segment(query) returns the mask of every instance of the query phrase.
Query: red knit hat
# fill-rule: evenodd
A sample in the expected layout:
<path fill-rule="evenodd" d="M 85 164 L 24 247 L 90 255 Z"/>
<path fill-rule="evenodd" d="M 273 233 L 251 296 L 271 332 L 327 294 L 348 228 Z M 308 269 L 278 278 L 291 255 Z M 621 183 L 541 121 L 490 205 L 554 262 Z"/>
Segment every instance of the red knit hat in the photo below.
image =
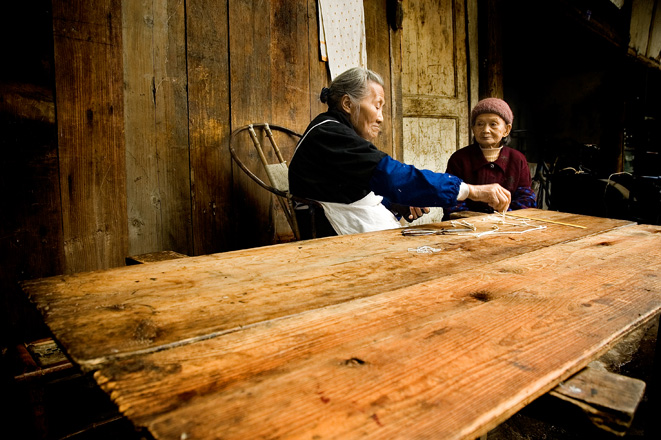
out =
<path fill-rule="evenodd" d="M 500 98 L 487 98 L 482 100 L 481 100 L 476 104 L 471 113 L 471 126 L 473 126 L 478 115 L 486 113 L 491 113 L 496 114 L 504 120 L 506 124 L 512 124 L 513 120 L 513 114 L 508 104 Z"/>

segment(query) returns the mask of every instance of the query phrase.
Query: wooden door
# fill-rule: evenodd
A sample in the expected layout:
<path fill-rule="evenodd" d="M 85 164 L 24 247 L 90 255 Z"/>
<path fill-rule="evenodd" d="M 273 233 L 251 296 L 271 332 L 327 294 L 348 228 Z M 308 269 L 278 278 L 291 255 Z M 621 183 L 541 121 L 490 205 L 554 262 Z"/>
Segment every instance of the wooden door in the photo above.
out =
<path fill-rule="evenodd" d="M 469 141 L 469 90 L 467 60 L 466 0 L 408 0 L 403 3 L 402 42 L 401 46 L 402 66 L 402 99 L 403 132 L 402 161 L 422 168 L 444 173 L 449 157 L 454 151 L 467 145 Z M 442 217 L 442 210 L 438 208 L 417 222 L 424 223 L 440 221 Z"/>

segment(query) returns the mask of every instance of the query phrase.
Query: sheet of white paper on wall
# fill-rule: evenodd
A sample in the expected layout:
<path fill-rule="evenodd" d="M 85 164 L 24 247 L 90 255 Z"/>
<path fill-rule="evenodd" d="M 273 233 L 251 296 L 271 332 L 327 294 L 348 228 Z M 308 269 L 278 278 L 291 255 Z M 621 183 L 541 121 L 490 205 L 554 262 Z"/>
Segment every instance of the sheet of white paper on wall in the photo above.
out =
<path fill-rule="evenodd" d="M 358 66 L 366 68 L 366 45 L 364 11 L 362 0 L 319 0 L 319 35 L 321 59 L 327 62 L 332 79 L 349 68 Z"/>

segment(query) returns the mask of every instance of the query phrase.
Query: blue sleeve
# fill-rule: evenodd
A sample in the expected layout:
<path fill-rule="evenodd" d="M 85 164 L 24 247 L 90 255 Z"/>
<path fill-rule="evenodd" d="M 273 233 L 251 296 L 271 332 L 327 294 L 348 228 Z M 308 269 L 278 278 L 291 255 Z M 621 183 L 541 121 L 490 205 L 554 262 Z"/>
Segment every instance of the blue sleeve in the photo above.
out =
<path fill-rule="evenodd" d="M 370 181 L 370 188 L 375 194 L 385 197 L 392 202 L 410 206 L 423 207 L 443 207 L 454 206 L 457 202 L 456 198 L 462 181 L 455 176 L 444 173 L 437 173 L 427 170 L 422 170 L 410 165 L 405 164 L 393 159 L 389 156 L 385 156 L 376 167 Z"/>
<path fill-rule="evenodd" d="M 510 210 L 522 209 L 527 208 L 536 208 L 536 196 L 533 190 L 529 187 L 518 187 L 512 196 L 512 200 L 510 206 Z"/>

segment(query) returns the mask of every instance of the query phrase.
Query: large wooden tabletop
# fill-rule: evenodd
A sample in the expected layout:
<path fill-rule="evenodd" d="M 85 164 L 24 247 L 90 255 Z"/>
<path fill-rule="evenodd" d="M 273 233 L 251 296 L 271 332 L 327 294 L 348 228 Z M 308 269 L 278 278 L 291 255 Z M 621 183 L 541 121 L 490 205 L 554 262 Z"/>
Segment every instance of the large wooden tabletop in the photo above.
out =
<path fill-rule="evenodd" d="M 524 210 L 517 213 L 554 222 L 528 221 L 547 228 L 520 234 L 403 236 L 399 230 L 327 238 L 30 281 L 22 286 L 69 357 L 85 371 L 94 371 L 94 378 L 136 426 L 146 427 L 156 439 L 338 439 L 342 438 L 409 439 L 458 439 L 479 437 L 582 368 L 621 337 L 661 313 L 661 227 L 540 210 Z M 492 230 L 494 216 L 468 218 L 481 231 Z M 429 246 L 438 252 L 418 253 L 420 246 Z"/>

